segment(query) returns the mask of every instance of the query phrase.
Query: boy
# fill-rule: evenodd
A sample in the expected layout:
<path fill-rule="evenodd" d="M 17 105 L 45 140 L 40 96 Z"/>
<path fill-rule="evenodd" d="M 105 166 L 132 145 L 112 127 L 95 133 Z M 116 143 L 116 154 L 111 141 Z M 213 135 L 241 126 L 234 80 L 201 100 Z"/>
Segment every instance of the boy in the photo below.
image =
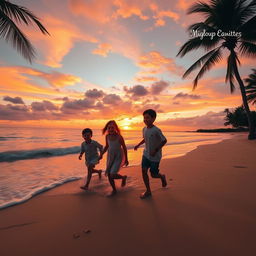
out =
<path fill-rule="evenodd" d="M 159 172 L 159 166 L 162 155 L 162 148 L 166 143 L 167 141 L 160 129 L 153 124 L 156 118 L 156 113 L 153 109 L 148 109 L 143 112 L 144 120 L 146 127 L 143 128 L 143 140 L 139 144 L 134 147 L 134 150 L 138 150 L 139 146 L 145 143 L 145 148 L 143 153 L 142 162 L 142 174 L 144 183 L 146 187 L 146 191 L 141 194 L 140 198 L 143 199 L 147 197 L 151 196 L 151 191 L 149 181 L 148 173 L 148 169 L 150 169 L 151 177 L 154 178 L 160 178 L 162 183 L 162 187 L 166 187 L 167 185 L 166 179 L 165 175 Z"/>
<path fill-rule="evenodd" d="M 85 185 L 80 187 L 81 189 L 88 190 L 89 185 L 92 175 L 92 173 L 98 173 L 99 177 L 100 178 L 101 178 L 102 170 L 98 170 L 94 169 L 95 165 L 99 163 L 99 157 L 98 150 L 99 150 L 101 154 L 103 150 L 103 146 L 96 141 L 95 141 L 91 139 L 93 134 L 91 128 L 87 128 L 82 131 L 82 137 L 83 137 L 85 141 L 81 144 L 81 152 L 79 156 L 79 160 L 81 160 L 84 153 L 85 153 L 85 159 L 86 165 L 88 170 L 87 181 Z"/>

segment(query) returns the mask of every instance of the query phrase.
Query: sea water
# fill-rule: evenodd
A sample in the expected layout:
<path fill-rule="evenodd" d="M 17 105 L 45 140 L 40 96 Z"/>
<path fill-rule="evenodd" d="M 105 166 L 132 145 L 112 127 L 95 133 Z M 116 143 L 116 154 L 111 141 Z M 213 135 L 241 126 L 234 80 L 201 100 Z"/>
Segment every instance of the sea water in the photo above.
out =
<path fill-rule="evenodd" d="M 80 129 L 32 128 L 6 128 L 0 128 L 0 209 L 23 202 L 31 198 L 35 195 L 70 181 L 84 178 L 86 174 L 84 159 L 79 162 L 78 157 L 80 150 L 80 146 L 83 141 Z M 179 132 L 169 131 L 164 133 L 168 141 L 163 150 L 163 159 L 181 156 L 191 151 L 200 145 L 207 144 L 216 143 L 230 137 L 230 134 L 213 133 Z M 128 151 L 129 165 L 132 166 L 140 164 L 143 147 L 134 152 L 133 147 L 142 140 L 142 131 L 123 131 L 122 134 L 125 140 Z M 94 130 L 93 139 L 104 145 L 105 139 L 100 130 Z M 106 162 L 106 155 L 96 168 L 104 170 Z"/>

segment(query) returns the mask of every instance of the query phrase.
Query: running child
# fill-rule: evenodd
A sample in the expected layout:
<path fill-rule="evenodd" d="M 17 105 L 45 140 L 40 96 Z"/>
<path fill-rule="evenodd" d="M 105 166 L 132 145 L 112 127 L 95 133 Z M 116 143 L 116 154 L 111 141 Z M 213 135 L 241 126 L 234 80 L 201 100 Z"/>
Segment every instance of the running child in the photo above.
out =
<path fill-rule="evenodd" d="M 93 134 L 92 130 L 89 128 L 87 128 L 82 131 L 82 137 L 84 138 L 84 142 L 82 142 L 81 147 L 81 151 L 79 156 L 79 160 L 81 160 L 84 153 L 85 155 L 85 163 L 87 167 L 88 172 L 87 176 L 87 180 L 85 184 L 85 185 L 80 187 L 81 189 L 88 190 L 91 179 L 93 173 L 97 173 L 99 176 L 99 178 L 101 178 L 102 170 L 97 170 L 95 169 L 95 165 L 99 163 L 99 155 L 98 150 L 101 154 L 103 150 L 103 146 L 96 141 L 91 139 Z"/>
<path fill-rule="evenodd" d="M 108 196 L 112 196 L 116 194 L 117 192 L 115 183 L 115 179 L 122 179 L 121 185 L 123 188 L 126 184 L 127 176 L 125 175 L 121 175 L 118 173 L 120 169 L 123 165 L 127 165 L 129 164 L 127 154 L 127 149 L 123 138 L 120 133 L 120 130 L 114 120 L 110 120 L 105 126 L 103 129 L 103 134 L 106 134 L 106 144 L 100 156 L 100 160 L 102 158 L 105 152 L 107 152 L 107 162 L 106 173 L 105 173 L 109 180 L 109 182 L 112 188 L 112 192 Z"/>
<path fill-rule="evenodd" d="M 162 148 L 166 143 L 167 141 L 161 130 L 153 124 L 156 118 L 156 113 L 153 109 L 148 109 L 143 112 L 144 122 L 146 126 L 143 129 L 143 140 L 139 144 L 134 147 L 134 150 L 138 150 L 139 146 L 145 143 L 145 147 L 142 158 L 142 175 L 144 183 L 146 187 L 146 191 L 141 194 L 140 198 L 143 199 L 147 197 L 151 196 L 151 190 L 149 181 L 148 170 L 149 168 L 152 178 L 157 178 L 161 179 L 162 187 L 166 187 L 167 185 L 166 179 L 165 175 L 159 172 L 159 167 L 160 161 L 162 157 Z"/>

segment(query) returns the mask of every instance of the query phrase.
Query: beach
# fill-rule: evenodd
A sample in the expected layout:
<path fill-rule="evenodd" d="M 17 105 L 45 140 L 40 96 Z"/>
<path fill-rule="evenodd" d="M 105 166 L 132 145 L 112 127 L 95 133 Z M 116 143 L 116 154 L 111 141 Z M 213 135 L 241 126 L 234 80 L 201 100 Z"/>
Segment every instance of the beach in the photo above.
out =
<path fill-rule="evenodd" d="M 256 232 L 256 205 L 255 201 L 256 187 L 256 141 L 247 141 L 247 134 L 240 134 L 216 144 L 202 145 L 183 156 L 175 158 L 162 160 L 160 167 L 162 172 L 166 174 L 168 183 L 167 188 L 162 188 L 159 180 L 150 180 L 153 194 L 151 198 L 141 200 L 139 196 L 144 190 L 141 174 L 140 166 L 134 166 L 122 169 L 121 174 L 129 175 L 127 187 L 122 189 L 118 183 L 118 194 L 110 199 L 104 195 L 111 190 L 109 186 L 106 191 L 102 189 L 100 180 L 93 176 L 90 192 L 86 192 L 79 189 L 82 180 L 70 182 L 43 193 L 22 204 L 9 207 L 0 211 L 0 237 L 1 243 L 0 252 L 2 256 L 24 255 L 28 256 L 63 255 L 155 255 L 163 254 L 170 255 L 196 255 L 253 256 L 256 252 L 255 236 Z M 129 186 L 129 180 L 137 180 L 137 186 Z"/>

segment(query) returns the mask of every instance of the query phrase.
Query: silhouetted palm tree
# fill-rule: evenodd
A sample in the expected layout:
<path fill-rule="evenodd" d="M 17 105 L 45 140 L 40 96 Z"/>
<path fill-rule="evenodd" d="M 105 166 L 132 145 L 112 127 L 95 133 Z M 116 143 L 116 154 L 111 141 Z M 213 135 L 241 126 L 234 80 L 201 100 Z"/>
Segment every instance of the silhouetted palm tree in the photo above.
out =
<path fill-rule="evenodd" d="M 246 88 L 247 99 L 249 103 L 256 104 L 256 69 L 252 69 L 253 73 L 249 75 L 249 77 L 245 79 L 245 81 L 247 84 L 245 88 Z"/>
<path fill-rule="evenodd" d="M 17 25 L 22 23 L 26 25 L 31 25 L 29 24 L 35 23 L 43 34 L 49 34 L 45 27 L 42 25 L 37 17 L 25 7 L 19 6 L 8 1 L 0 0 L 0 36 L 8 42 L 10 41 L 15 49 L 22 54 L 21 55 L 31 63 L 35 56 L 35 49 L 27 38 L 18 27 Z"/>
<path fill-rule="evenodd" d="M 249 126 L 248 121 L 245 110 L 243 106 L 240 106 L 231 111 L 229 109 L 225 109 L 224 111 L 226 115 L 225 120 L 226 121 L 224 124 L 225 126 L 230 125 L 231 125 L 235 128 L 244 128 Z M 256 112 L 252 110 L 251 114 L 253 122 L 256 123 Z"/>
<path fill-rule="evenodd" d="M 230 83 L 231 92 L 235 91 L 234 80 L 238 82 L 240 89 L 244 106 L 248 120 L 249 126 L 249 139 L 256 138 L 254 133 L 255 127 L 252 121 L 251 115 L 246 96 L 245 87 L 238 70 L 238 64 L 240 64 L 238 52 L 242 56 L 256 57 L 256 0 L 210 0 L 210 3 L 198 2 L 191 6 L 188 11 L 188 14 L 197 13 L 203 14 L 206 19 L 202 22 L 196 23 L 190 26 L 188 30 L 195 33 L 194 37 L 190 38 L 180 49 L 177 55 L 182 57 L 191 51 L 200 48 L 202 48 L 208 52 L 194 63 L 183 75 L 184 78 L 197 68 L 201 68 L 194 81 L 194 89 L 196 88 L 199 79 L 218 62 L 222 59 L 225 49 L 229 51 L 227 59 L 227 65 L 226 82 Z M 201 33 L 212 33 L 204 36 L 197 36 L 196 32 Z M 227 34 L 220 34 L 223 32 Z"/>

